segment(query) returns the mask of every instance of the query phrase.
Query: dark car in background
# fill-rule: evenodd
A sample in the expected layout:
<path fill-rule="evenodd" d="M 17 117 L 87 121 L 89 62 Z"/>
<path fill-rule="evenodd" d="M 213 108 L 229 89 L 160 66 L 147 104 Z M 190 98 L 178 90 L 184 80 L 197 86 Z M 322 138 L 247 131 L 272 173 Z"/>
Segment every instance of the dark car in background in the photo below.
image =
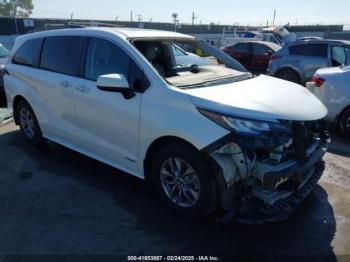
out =
<path fill-rule="evenodd" d="M 7 61 L 9 55 L 9 51 L 1 44 L 0 45 L 0 107 L 2 107 L 7 104 L 6 103 L 5 95 L 4 90 L 4 80 L 3 82 L 4 71 L 5 65 Z"/>
<path fill-rule="evenodd" d="M 272 56 L 268 69 L 268 74 L 287 80 L 297 83 L 304 84 L 309 81 L 318 69 L 328 67 L 335 67 L 349 64 L 350 60 L 350 41 L 334 40 L 308 40 L 306 41 L 300 41 L 294 42 L 284 47 Z"/>
<path fill-rule="evenodd" d="M 271 56 L 276 52 L 281 49 L 281 46 L 270 42 L 258 41 L 243 41 L 245 42 L 240 42 L 233 45 L 222 48 L 221 50 L 232 57 L 237 60 L 248 70 L 254 72 L 266 72 Z"/>

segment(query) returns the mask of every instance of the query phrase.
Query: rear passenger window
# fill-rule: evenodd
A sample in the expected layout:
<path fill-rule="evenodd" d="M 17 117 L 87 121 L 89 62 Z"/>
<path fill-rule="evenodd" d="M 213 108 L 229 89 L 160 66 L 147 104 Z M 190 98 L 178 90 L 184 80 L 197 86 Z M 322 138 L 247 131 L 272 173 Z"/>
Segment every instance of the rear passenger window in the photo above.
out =
<path fill-rule="evenodd" d="M 325 44 L 307 44 L 303 45 L 297 45 L 289 47 L 289 51 L 291 55 L 300 55 L 304 56 L 321 57 L 327 57 L 328 50 L 328 46 Z"/>
<path fill-rule="evenodd" d="M 43 39 L 31 39 L 33 40 L 29 40 L 23 44 L 15 54 L 12 59 L 12 63 L 31 67 L 37 67 L 38 65 L 41 47 Z"/>
<path fill-rule="evenodd" d="M 248 53 L 250 52 L 250 49 L 249 44 L 241 43 L 234 45 L 233 49 L 235 50 L 233 51 Z"/>
<path fill-rule="evenodd" d="M 55 72 L 73 76 L 77 76 L 79 72 L 80 58 L 81 50 L 83 49 L 84 37 L 74 36 L 62 36 L 58 37 L 49 37 L 45 39 L 43 47 L 40 65 L 40 68 Z"/>
<path fill-rule="evenodd" d="M 253 53 L 256 54 L 261 55 L 265 55 L 269 50 L 266 46 L 259 44 L 253 44 Z"/>

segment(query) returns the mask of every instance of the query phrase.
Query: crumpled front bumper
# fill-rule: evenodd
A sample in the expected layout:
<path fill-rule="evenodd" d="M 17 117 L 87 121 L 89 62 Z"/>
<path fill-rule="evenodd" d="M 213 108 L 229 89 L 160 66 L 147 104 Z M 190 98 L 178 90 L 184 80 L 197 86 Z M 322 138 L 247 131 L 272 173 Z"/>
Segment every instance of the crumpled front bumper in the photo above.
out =
<path fill-rule="evenodd" d="M 249 199 L 241 203 L 241 205 L 238 210 L 235 210 L 233 214 L 228 214 L 224 220 L 228 218 L 233 215 L 236 221 L 246 224 L 258 224 L 266 222 L 274 222 L 286 219 L 293 213 L 297 210 L 300 205 L 309 195 L 313 190 L 317 184 L 322 175 L 325 168 L 325 163 L 322 161 L 317 164 L 307 175 L 307 181 L 306 179 L 297 190 L 285 196 L 270 204 L 258 198 Z"/>
<path fill-rule="evenodd" d="M 292 160 L 276 165 L 272 165 L 261 163 L 255 164 L 260 171 L 255 173 L 248 178 L 254 182 L 249 185 L 241 185 L 242 190 L 237 194 L 232 193 L 236 198 L 232 204 L 232 208 L 225 208 L 227 211 L 226 215 L 220 220 L 225 223 L 233 219 L 241 223 L 250 224 L 257 224 L 267 222 L 272 222 L 286 219 L 290 215 L 297 210 L 301 203 L 313 190 L 323 173 L 325 165 L 322 159 L 328 148 L 330 141 L 329 137 L 315 141 L 307 150 L 307 155 L 306 159 L 302 161 Z M 223 194 L 226 199 L 226 204 L 230 194 Z M 233 192 L 238 190 L 233 186 Z"/>

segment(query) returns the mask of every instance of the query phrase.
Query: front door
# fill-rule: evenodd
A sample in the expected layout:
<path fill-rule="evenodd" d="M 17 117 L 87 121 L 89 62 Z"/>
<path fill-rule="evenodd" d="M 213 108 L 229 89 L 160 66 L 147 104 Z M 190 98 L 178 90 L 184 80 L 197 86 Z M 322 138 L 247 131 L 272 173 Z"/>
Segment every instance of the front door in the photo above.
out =
<path fill-rule="evenodd" d="M 253 43 L 252 46 L 253 53 L 252 57 L 251 70 L 253 71 L 262 72 L 266 72 L 272 54 L 272 50 L 267 47 L 264 45 L 257 43 Z"/>
<path fill-rule="evenodd" d="M 243 43 L 237 43 L 233 48 L 233 57 L 241 63 L 245 68 L 249 70 L 251 67 L 252 55 L 251 48 L 251 44 L 242 42 Z"/>
<path fill-rule="evenodd" d="M 140 110 L 142 94 L 138 93 L 131 99 L 126 99 L 122 94 L 118 93 L 108 92 L 98 89 L 96 83 L 99 76 L 114 73 L 122 74 L 128 79 L 132 89 L 134 77 L 138 74 L 133 71 L 136 65 L 130 57 L 120 46 L 113 42 L 104 39 L 96 38 L 90 38 L 88 44 L 84 66 L 84 70 L 83 77 L 80 81 L 79 85 L 75 86 L 74 91 L 78 122 L 81 129 L 81 144 L 86 151 L 94 157 L 117 167 L 125 171 L 132 173 L 136 172 L 137 168 L 138 140 Z"/>

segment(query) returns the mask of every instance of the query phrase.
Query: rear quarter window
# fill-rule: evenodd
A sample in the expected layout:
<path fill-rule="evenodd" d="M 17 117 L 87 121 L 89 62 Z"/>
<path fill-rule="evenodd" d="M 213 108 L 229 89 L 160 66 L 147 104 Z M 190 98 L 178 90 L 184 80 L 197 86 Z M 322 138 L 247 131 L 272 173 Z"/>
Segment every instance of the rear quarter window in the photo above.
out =
<path fill-rule="evenodd" d="M 299 45 L 291 46 L 289 48 L 289 53 L 292 55 L 311 56 L 312 57 L 327 57 L 328 51 L 328 45 L 326 44 L 307 44 L 303 45 Z"/>
<path fill-rule="evenodd" d="M 75 76 L 79 75 L 80 60 L 85 38 L 78 36 L 60 36 L 56 37 L 49 37 L 44 40 L 40 64 L 40 68 L 51 71 L 68 75 Z"/>
<path fill-rule="evenodd" d="M 32 67 L 37 67 L 39 62 L 40 53 L 43 40 L 44 39 L 31 39 L 33 40 L 29 40 L 23 44 L 15 54 L 12 59 L 12 63 L 15 64 L 27 66 Z"/>

